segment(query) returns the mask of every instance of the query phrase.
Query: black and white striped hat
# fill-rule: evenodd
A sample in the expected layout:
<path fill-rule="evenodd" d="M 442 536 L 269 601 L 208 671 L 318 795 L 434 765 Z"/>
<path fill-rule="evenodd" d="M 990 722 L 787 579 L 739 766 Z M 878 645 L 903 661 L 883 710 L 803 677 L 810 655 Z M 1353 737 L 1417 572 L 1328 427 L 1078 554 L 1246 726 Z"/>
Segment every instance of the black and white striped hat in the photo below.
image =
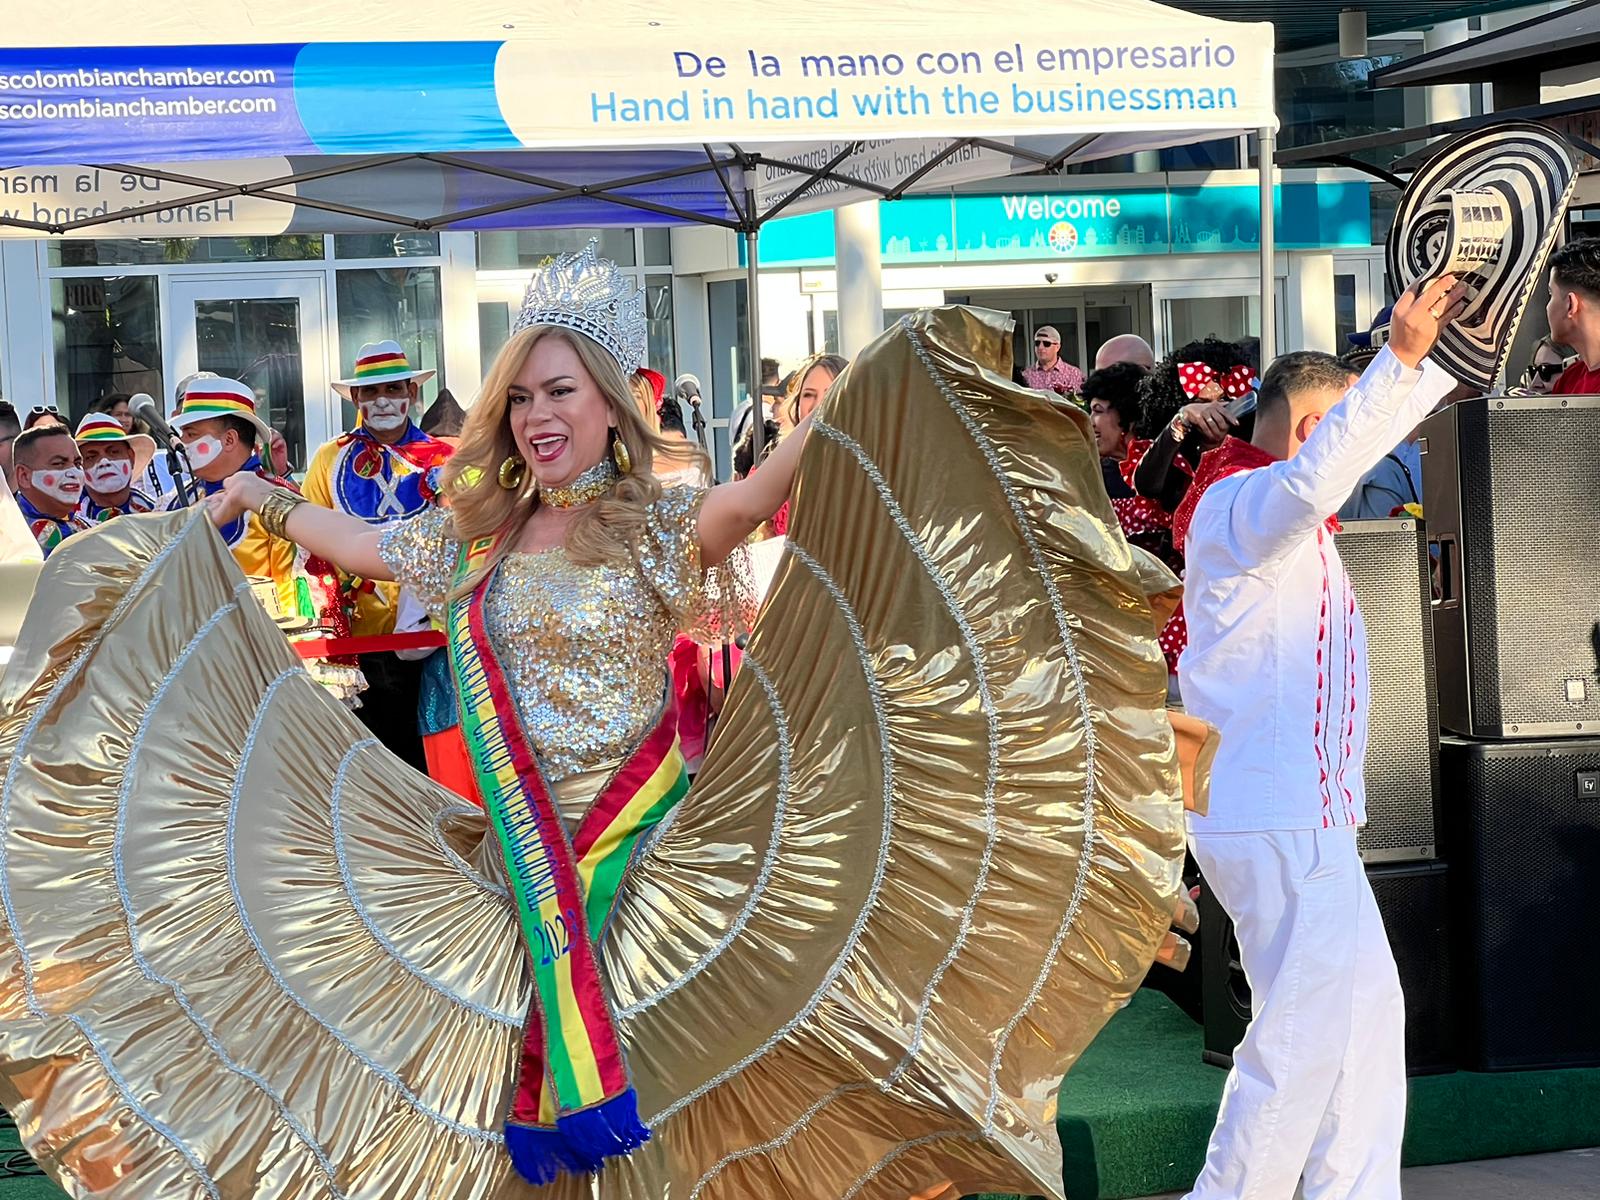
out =
<path fill-rule="evenodd" d="M 1468 133 L 1444 145 L 1416 171 L 1401 197 L 1387 244 L 1387 274 L 1390 291 L 1396 297 L 1416 282 L 1440 275 L 1449 239 L 1450 193 L 1479 192 L 1510 205 L 1511 219 L 1499 260 L 1464 278 L 1475 292 L 1460 318 L 1444 330 L 1431 357 L 1461 382 L 1488 393 L 1502 368 L 1513 337 L 1550 252 L 1560 235 L 1577 180 L 1577 168 L 1565 138 L 1542 125 L 1509 121 Z"/>

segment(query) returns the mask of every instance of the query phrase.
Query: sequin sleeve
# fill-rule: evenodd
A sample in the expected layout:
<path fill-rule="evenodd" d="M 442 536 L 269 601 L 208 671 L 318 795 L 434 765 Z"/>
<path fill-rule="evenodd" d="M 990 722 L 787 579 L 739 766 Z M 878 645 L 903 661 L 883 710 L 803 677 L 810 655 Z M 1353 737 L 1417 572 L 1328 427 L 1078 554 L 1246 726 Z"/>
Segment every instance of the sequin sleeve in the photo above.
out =
<path fill-rule="evenodd" d="M 741 545 L 722 564 L 705 571 L 701 566 L 698 520 L 707 489 L 682 486 L 668 488 L 649 510 L 646 533 L 638 548 L 639 566 L 649 584 L 660 597 L 684 634 L 702 643 L 717 643 L 749 631 L 753 627 L 758 601 L 748 555 Z"/>
<path fill-rule="evenodd" d="M 384 530 L 378 545 L 379 554 L 393 573 L 396 581 L 410 588 L 433 617 L 442 618 L 445 597 L 450 588 L 459 557 L 459 544 L 451 534 L 450 513 L 442 508 L 432 507 L 416 516 L 393 523 Z"/>

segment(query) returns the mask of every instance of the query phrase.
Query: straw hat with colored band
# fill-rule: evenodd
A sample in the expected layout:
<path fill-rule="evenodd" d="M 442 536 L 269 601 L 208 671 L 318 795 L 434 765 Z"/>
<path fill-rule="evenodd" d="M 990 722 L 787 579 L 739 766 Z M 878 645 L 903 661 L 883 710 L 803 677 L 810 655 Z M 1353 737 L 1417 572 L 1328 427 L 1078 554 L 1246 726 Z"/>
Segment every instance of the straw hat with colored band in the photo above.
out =
<path fill-rule="evenodd" d="M 390 340 L 363 345 L 357 357 L 355 375 L 351 378 L 333 381 L 332 385 L 336 392 L 347 399 L 352 399 L 352 389 L 397 381 L 416 380 L 419 384 L 431 379 L 437 372 L 433 370 L 415 370 L 411 368 L 407 355 L 397 342 Z"/>
<path fill-rule="evenodd" d="M 271 430 L 257 413 L 255 391 L 242 382 L 222 377 L 195 379 L 184 393 L 181 409 L 170 420 L 171 426 L 178 431 L 198 422 L 232 416 L 246 420 L 257 430 L 259 444 L 264 450 L 270 445 Z"/>
<path fill-rule="evenodd" d="M 129 444 L 134 450 L 133 476 L 137 479 L 149 465 L 156 451 L 156 444 L 152 438 L 142 433 L 127 433 L 112 415 L 92 412 L 81 421 L 74 436 L 76 442 L 82 445 L 118 442 Z"/>
<path fill-rule="evenodd" d="M 1576 165 L 1566 140 L 1546 127 L 1526 122 L 1504 122 L 1469 133 L 1446 144 L 1416 172 L 1401 197 L 1387 245 L 1387 273 L 1390 292 L 1397 296 L 1419 281 L 1425 283 L 1440 274 L 1449 238 L 1450 192 L 1475 192 L 1510 206 L 1511 220 L 1498 260 L 1463 278 L 1473 293 L 1460 317 L 1443 331 L 1431 356 L 1459 381 L 1487 393 L 1502 370 L 1512 340 L 1550 252 L 1560 234 L 1577 180 Z"/>

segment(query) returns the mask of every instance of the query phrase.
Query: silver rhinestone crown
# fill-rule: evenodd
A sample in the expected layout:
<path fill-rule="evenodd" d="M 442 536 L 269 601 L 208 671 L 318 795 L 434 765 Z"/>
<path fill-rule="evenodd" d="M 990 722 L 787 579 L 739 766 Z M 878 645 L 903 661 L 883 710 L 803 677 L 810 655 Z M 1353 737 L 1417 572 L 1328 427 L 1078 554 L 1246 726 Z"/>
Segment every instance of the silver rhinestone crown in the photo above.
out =
<path fill-rule="evenodd" d="M 536 270 L 527 289 L 512 333 L 538 325 L 556 326 L 582 333 L 610 353 L 629 377 L 645 364 L 647 337 L 644 297 L 632 279 L 619 271 L 615 263 L 598 257 L 596 240 L 591 240 L 580 252 L 559 255 L 547 265 Z"/>

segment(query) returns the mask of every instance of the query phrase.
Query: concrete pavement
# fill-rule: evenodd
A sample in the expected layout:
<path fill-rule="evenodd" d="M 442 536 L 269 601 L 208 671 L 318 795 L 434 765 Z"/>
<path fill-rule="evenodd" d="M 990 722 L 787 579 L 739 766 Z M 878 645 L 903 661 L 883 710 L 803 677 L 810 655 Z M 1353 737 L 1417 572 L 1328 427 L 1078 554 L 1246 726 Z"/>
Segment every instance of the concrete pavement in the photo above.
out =
<path fill-rule="evenodd" d="M 1600 1148 L 1552 1154 L 1497 1159 L 1458 1164 L 1412 1168 L 1403 1172 L 1403 1200 L 1596 1200 L 1600 1195 Z M 1149 1200 L 1178 1200 L 1178 1193 Z"/>

